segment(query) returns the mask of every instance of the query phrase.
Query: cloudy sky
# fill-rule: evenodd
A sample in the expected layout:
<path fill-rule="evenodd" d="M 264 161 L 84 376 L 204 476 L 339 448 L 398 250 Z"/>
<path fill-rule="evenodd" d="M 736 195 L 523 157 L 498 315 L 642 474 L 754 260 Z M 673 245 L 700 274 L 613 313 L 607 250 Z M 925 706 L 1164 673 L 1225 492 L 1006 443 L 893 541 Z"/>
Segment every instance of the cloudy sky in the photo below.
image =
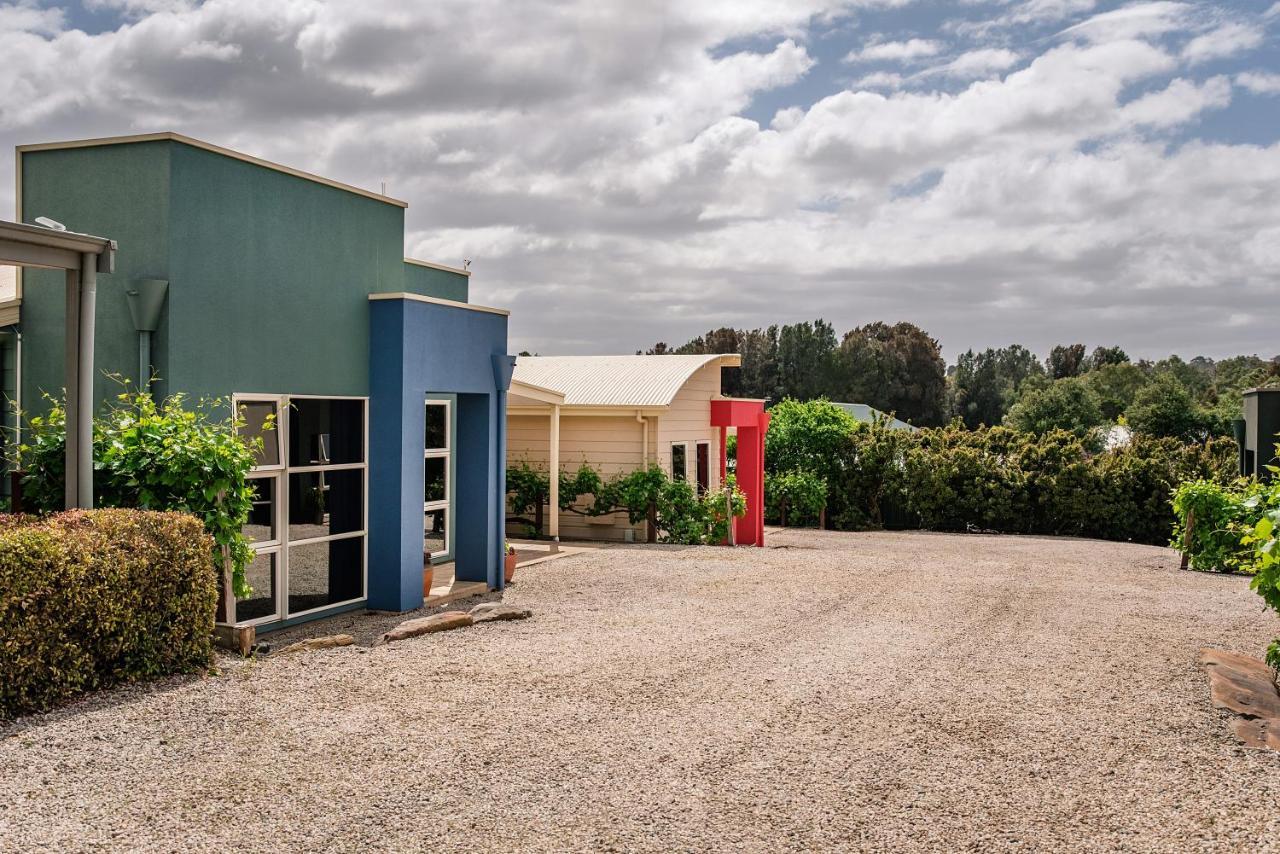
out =
<path fill-rule="evenodd" d="M 513 347 L 548 353 L 630 352 L 662 339 L 676 344 L 714 325 L 749 327 L 825 317 L 840 331 L 873 320 L 916 322 L 940 340 L 949 361 L 965 349 L 1021 342 L 1042 353 L 1056 342 L 1117 343 L 1142 356 L 1280 352 L 1280 1 L 1106 3 L 1101 0 L 730 0 L 513 2 L 509 0 L 312 2 L 308 0 L 87 0 L 80 4 L 0 0 L 0 150 L 36 141 L 173 130 L 369 188 L 408 200 L 406 253 L 454 265 L 471 258 L 473 301 L 511 307 Z M 0 179 L 0 212 L 14 210 L 8 176 Z"/>

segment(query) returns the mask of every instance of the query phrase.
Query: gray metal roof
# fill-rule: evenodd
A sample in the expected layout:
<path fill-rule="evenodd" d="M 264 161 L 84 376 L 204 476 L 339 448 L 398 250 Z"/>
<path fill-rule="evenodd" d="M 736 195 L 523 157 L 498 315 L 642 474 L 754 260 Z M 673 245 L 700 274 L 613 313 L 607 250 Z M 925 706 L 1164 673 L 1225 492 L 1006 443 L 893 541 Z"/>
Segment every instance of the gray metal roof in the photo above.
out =
<path fill-rule="evenodd" d="M 920 429 L 866 404 L 832 402 L 837 406 L 844 410 L 860 422 L 871 424 L 878 420 L 887 420 L 887 426 L 893 429 L 901 429 L 914 432 Z"/>
<path fill-rule="evenodd" d="M 669 406 L 687 381 L 702 367 L 715 362 L 723 366 L 737 366 L 741 360 L 735 353 L 714 355 L 665 355 L 547 356 L 521 357 L 517 359 L 513 380 L 562 393 L 565 406 L 602 406 L 635 407 Z"/>

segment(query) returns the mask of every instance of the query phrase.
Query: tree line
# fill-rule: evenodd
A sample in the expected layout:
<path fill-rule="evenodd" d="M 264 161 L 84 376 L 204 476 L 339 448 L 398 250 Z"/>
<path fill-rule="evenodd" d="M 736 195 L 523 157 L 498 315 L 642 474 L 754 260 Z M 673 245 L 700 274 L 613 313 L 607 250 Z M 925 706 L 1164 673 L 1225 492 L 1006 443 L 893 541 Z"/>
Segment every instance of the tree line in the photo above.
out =
<path fill-rule="evenodd" d="M 1252 354 L 1217 360 L 1199 356 L 1187 361 L 1175 355 L 1157 361 L 1133 360 L 1118 346 L 1099 346 L 1090 351 L 1080 343 L 1054 346 L 1043 360 L 1021 344 L 965 352 L 947 367 L 938 342 L 915 324 L 876 322 L 857 327 L 838 337 L 832 324 L 821 320 L 746 330 L 721 327 L 674 348 L 660 341 L 647 354 L 742 354 L 742 367 L 725 370 L 723 391 L 728 396 L 805 400 L 820 399 L 867 404 L 920 427 L 940 426 L 958 418 L 968 429 L 1004 424 L 1026 432 L 1066 429 L 1082 436 L 1098 427 L 1119 423 L 1153 435 L 1193 439 L 1229 434 L 1231 420 L 1239 417 L 1243 389 L 1280 383 L 1280 356 L 1266 359 Z"/>

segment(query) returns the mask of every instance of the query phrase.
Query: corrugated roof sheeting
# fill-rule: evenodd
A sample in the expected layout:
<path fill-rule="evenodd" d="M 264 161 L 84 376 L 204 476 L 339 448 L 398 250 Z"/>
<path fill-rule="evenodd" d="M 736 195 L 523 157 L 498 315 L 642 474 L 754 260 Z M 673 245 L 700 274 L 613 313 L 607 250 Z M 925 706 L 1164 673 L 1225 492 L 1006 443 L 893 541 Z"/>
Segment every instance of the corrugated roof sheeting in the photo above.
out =
<path fill-rule="evenodd" d="M 565 406 L 668 406 L 683 386 L 700 368 L 712 363 L 732 366 L 740 363 L 740 357 L 732 354 L 715 355 L 630 355 L 606 356 L 518 357 L 513 379 L 563 393 Z"/>

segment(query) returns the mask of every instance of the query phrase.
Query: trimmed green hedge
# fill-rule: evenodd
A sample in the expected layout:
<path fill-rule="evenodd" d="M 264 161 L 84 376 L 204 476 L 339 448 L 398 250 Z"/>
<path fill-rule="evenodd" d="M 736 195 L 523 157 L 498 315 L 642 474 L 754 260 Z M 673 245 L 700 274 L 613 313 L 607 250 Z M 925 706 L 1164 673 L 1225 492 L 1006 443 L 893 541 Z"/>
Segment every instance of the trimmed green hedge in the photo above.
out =
<path fill-rule="evenodd" d="M 1166 545 L 1176 522 L 1170 498 L 1178 484 L 1193 479 L 1229 484 L 1236 474 L 1236 446 L 1230 439 L 1190 442 L 1137 435 L 1125 446 L 1096 453 L 1078 436 L 1061 430 L 1035 435 L 1000 427 L 969 430 L 958 424 L 911 433 L 862 423 L 833 439 L 830 420 L 802 409 L 836 408 L 823 400 L 777 408 L 767 438 L 766 465 L 772 475 L 788 473 L 787 464 L 806 458 L 821 461 L 808 470 L 827 481 L 827 524 L 840 530 L 921 528 L 945 531 L 986 530 L 1012 533 L 1069 535 Z M 816 437 L 804 427 L 821 424 Z M 780 420 L 788 429 L 773 431 Z"/>
<path fill-rule="evenodd" d="M 82 692 L 120 683 L 201 669 L 209 664 L 218 584 L 210 555 L 214 544 L 201 521 L 187 514 L 119 509 L 68 512 L 40 518 L 11 516 L 0 518 L 0 718 L 48 709 Z"/>

